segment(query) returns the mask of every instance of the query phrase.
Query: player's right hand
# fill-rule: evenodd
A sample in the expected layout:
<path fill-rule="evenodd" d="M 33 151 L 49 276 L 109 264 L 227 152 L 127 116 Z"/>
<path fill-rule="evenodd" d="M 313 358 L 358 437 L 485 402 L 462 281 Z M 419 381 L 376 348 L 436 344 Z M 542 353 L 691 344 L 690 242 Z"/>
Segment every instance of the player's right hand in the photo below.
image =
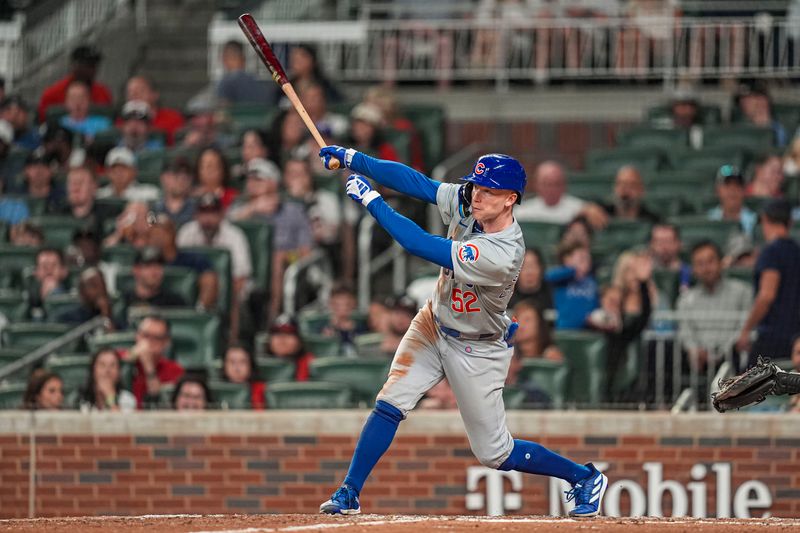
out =
<path fill-rule="evenodd" d="M 331 170 L 330 163 L 334 159 L 339 162 L 339 168 L 350 168 L 353 157 L 356 153 L 356 150 L 351 148 L 347 149 L 343 147 L 335 145 L 331 145 L 325 147 L 320 150 L 319 155 L 326 169 Z"/>

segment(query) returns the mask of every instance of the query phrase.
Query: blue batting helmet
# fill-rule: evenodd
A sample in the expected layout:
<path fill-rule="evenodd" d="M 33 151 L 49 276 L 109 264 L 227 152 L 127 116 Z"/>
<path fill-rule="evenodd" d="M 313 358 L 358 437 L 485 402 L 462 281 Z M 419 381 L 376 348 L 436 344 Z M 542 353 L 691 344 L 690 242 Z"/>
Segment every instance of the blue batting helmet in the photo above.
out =
<path fill-rule="evenodd" d="M 482 156 L 477 160 L 472 173 L 462 178 L 463 181 L 470 182 L 488 188 L 510 190 L 518 193 L 517 204 L 521 203 L 521 199 L 526 187 L 527 178 L 524 168 L 515 158 L 502 154 L 487 154 Z"/>

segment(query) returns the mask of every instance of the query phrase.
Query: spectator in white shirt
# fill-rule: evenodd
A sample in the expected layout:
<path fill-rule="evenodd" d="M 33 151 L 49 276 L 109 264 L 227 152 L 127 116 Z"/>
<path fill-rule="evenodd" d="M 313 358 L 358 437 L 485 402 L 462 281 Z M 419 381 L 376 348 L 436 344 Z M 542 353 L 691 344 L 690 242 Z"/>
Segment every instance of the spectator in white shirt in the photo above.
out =
<path fill-rule="evenodd" d="M 125 147 L 116 147 L 109 151 L 105 160 L 105 165 L 110 184 L 98 190 L 96 196 L 98 198 L 108 198 L 112 197 L 119 198 L 134 202 L 148 202 L 158 200 L 160 196 L 160 191 L 155 185 L 137 183 L 137 170 L 135 157 L 132 151 Z"/>

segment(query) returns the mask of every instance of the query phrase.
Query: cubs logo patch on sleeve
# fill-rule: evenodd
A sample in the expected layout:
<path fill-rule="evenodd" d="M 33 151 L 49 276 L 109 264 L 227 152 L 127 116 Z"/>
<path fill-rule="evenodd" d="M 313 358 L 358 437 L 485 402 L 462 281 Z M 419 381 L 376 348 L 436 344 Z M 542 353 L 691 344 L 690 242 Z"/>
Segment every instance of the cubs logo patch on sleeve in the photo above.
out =
<path fill-rule="evenodd" d="M 461 245 L 458 251 L 458 256 L 459 260 L 463 263 L 473 263 L 478 260 L 479 255 L 479 251 L 478 247 L 474 244 L 469 243 Z"/>

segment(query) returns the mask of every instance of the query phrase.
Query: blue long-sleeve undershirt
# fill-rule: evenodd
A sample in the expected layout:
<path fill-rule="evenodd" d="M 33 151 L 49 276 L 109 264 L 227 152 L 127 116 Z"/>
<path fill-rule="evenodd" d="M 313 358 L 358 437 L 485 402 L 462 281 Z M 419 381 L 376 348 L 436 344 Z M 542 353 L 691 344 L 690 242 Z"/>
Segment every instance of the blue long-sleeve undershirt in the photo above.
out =
<path fill-rule="evenodd" d="M 432 204 L 436 204 L 436 194 L 441 183 L 431 179 L 411 168 L 400 163 L 373 158 L 357 151 L 350 164 L 350 168 L 355 171 L 371 178 L 383 185 L 405 194 Z"/>
<path fill-rule="evenodd" d="M 451 251 L 453 241 L 439 236 L 433 235 L 425 231 L 412 221 L 398 213 L 387 204 L 382 198 L 378 197 L 369 203 L 367 208 L 370 213 L 387 232 L 408 252 L 445 268 L 452 270 L 453 266 Z"/>

